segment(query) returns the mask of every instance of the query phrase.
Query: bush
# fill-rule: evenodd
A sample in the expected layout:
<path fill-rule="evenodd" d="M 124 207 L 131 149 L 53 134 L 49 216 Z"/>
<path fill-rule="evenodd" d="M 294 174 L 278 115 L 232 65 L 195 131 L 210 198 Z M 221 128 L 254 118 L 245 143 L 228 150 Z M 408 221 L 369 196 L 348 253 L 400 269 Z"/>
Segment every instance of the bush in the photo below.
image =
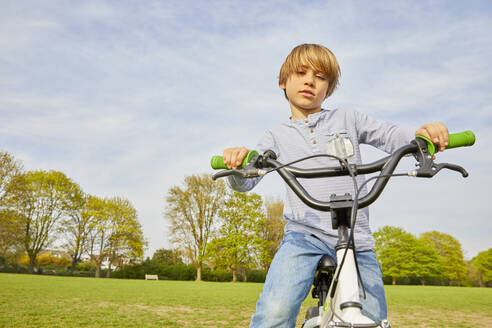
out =
<path fill-rule="evenodd" d="M 232 277 L 232 272 L 229 272 L 225 270 L 216 270 L 212 271 L 209 267 L 204 267 L 202 271 L 202 278 L 205 282 L 206 281 L 227 282 L 232 281 L 233 275 Z"/>
<path fill-rule="evenodd" d="M 180 264 L 174 265 L 168 265 L 162 264 L 163 269 L 163 279 L 170 280 L 194 280 L 196 276 L 196 268 L 191 265 Z"/>
<path fill-rule="evenodd" d="M 128 279 L 144 279 L 146 274 L 158 275 L 159 280 L 174 280 L 191 281 L 196 279 L 196 268 L 192 265 L 188 265 L 181 263 L 172 265 L 148 259 L 143 262 L 144 263 L 119 267 L 111 273 L 113 278 Z M 216 270 L 212 270 L 205 265 L 202 270 L 202 280 L 206 281 L 225 282 L 231 282 L 233 277 L 231 272 L 222 269 Z M 259 270 L 254 270 L 247 273 L 247 281 L 252 282 L 265 282 L 266 272 Z M 237 279 L 242 282 L 243 276 L 238 274 Z M 105 273 L 100 273 L 104 277 Z"/>
<path fill-rule="evenodd" d="M 144 279 L 145 272 L 143 267 L 140 263 L 139 265 L 123 266 L 118 268 L 114 271 L 112 273 L 112 277 L 114 278 L 135 279 Z"/>
<path fill-rule="evenodd" d="M 27 268 L 20 266 L 18 263 L 10 261 L 2 257 L 1 256 L 0 265 L 0 272 L 11 273 L 27 273 Z"/>
<path fill-rule="evenodd" d="M 261 270 L 252 270 L 254 271 L 249 271 L 247 274 L 247 281 L 250 282 L 255 282 L 264 283 L 266 278 L 266 272 Z"/>
<path fill-rule="evenodd" d="M 95 272 L 96 268 L 94 265 L 88 262 L 83 262 L 77 264 L 74 271 L 79 271 L 84 272 L 82 271 L 89 272 Z"/>
<path fill-rule="evenodd" d="M 184 264 L 170 265 L 150 261 L 146 261 L 142 264 L 130 265 L 117 268 L 112 274 L 112 277 L 116 278 L 133 279 L 144 279 L 146 274 L 158 275 L 160 280 L 194 280 L 196 275 L 196 270 L 193 266 Z"/>

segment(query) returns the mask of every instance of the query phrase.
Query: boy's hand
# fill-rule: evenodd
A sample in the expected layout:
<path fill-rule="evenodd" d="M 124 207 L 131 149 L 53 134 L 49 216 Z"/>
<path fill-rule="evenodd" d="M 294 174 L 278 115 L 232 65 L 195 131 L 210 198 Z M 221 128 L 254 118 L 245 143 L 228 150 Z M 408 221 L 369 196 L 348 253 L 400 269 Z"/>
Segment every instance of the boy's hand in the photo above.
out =
<path fill-rule="evenodd" d="M 224 150 L 223 155 L 223 160 L 226 165 L 230 168 L 236 169 L 239 165 L 240 166 L 243 160 L 249 152 L 249 150 L 244 147 L 235 147 L 231 148 L 228 148 Z"/>
<path fill-rule="evenodd" d="M 426 124 L 420 127 L 414 134 L 417 135 L 423 136 L 429 139 L 438 146 L 438 151 L 444 151 L 446 146 L 447 146 L 449 141 L 448 136 L 448 129 L 443 123 L 438 122 Z"/>

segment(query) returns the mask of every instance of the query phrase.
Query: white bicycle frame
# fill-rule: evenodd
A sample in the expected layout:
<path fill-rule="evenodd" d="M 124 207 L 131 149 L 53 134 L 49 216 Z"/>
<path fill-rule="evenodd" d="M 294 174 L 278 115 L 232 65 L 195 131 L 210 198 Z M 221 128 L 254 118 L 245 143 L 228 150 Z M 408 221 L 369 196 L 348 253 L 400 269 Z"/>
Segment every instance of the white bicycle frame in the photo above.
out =
<path fill-rule="evenodd" d="M 332 280 L 324 305 L 319 308 L 319 316 L 311 318 L 304 323 L 303 328 L 313 328 L 318 327 L 322 328 L 341 327 L 375 327 L 386 328 L 390 327 L 389 323 L 385 318 L 381 323 L 377 323 L 361 313 L 361 308 L 355 304 L 360 304 L 358 278 L 355 265 L 353 249 L 340 248 L 336 251 L 337 263 L 341 264 L 345 251 L 347 252 L 344 262 L 342 266 L 338 265 L 334 274 L 336 277 L 341 269 L 337 285 L 338 286 L 334 286 L 335 279 Z M 336 288 L 334 297 L 330 298 L 333 288 Z M 341 304 L 348 304 L 348 306 L 341 308 Z"/>

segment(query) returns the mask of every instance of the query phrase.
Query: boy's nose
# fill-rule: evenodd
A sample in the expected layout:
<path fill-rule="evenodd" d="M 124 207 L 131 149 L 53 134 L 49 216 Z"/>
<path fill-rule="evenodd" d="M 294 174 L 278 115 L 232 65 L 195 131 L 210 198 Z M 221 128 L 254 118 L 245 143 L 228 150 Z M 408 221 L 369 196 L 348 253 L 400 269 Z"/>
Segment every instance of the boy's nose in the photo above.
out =
<path fill-rule="evenodd" d="M 305 75 L 305 82 L 304 82 L 306 85 L 313 86 L 315 81 L 314 76 L 314 74 L 310 73 L 309 73 Z"/>
<path fill-rule="evenodd" d="M 314 84 L 314 79 L 306 79 L 304 83 L 306 85 L 313 86 Z"/>

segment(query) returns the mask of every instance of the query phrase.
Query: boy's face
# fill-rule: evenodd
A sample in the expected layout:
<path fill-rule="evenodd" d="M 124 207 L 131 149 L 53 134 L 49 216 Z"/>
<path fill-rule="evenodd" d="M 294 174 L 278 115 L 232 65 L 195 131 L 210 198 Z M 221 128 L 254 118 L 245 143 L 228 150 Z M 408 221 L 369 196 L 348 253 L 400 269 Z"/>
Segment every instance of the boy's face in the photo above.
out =
<path fill-rule="evenodd" d="M 303 66 L 292 74 L 290 76 L 285 84 L 279 84 L 280 88 L 284 89 L 292 109 L 300 110 L 303 112 L 313 113 L 321 110 L 321 106 L 326 96 L 329 84 L 325 75 L 306 66 Z"/>

